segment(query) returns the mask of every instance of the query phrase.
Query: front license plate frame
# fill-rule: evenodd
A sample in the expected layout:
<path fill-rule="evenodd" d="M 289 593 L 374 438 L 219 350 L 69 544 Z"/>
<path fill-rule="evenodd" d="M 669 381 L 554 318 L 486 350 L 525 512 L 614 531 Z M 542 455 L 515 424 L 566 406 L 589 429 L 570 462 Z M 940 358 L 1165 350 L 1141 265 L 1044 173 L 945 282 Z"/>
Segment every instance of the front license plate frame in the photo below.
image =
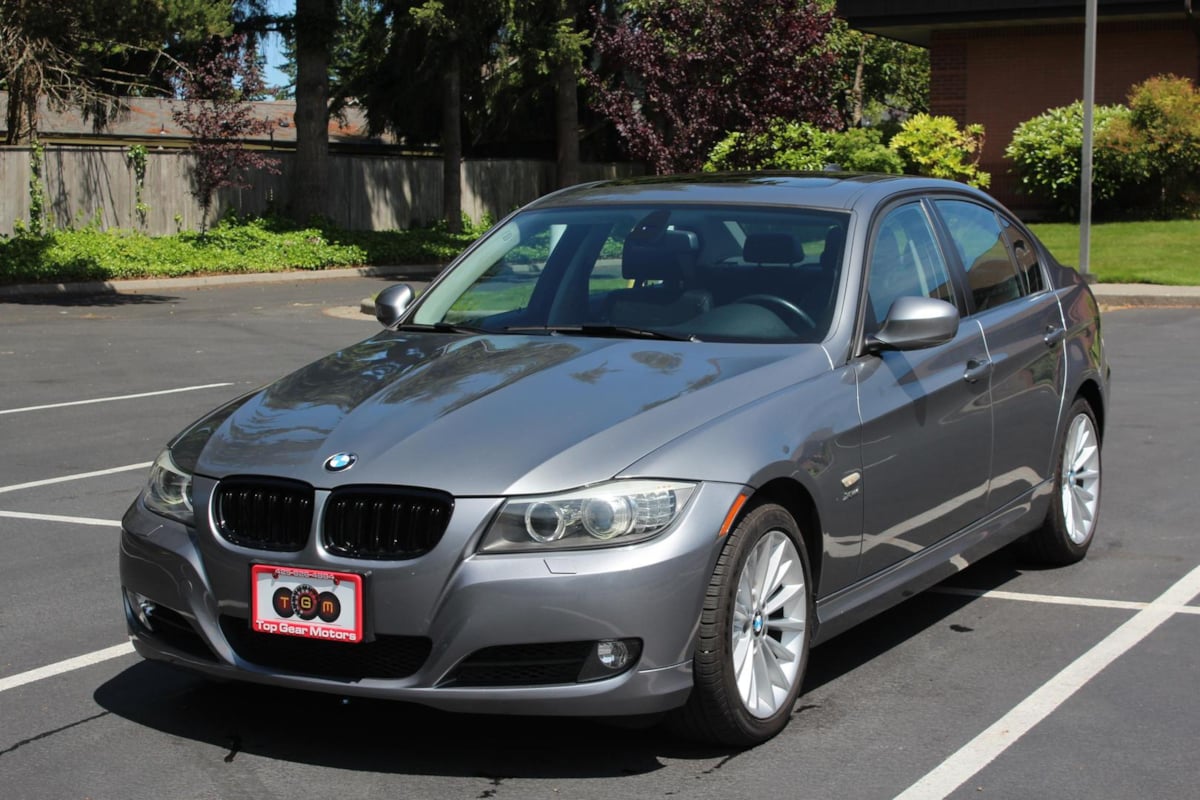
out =
<path fill-rule="evenodd" d="M 251 569 L 250 581 L 251 585 L 250 626 L 253 631 L 271 635 L 283 635 L 329 642 L 358 643 L 364 641 L 363 608 L 363 576 L 358 574 L 270 564 L 254 564 Z"/>

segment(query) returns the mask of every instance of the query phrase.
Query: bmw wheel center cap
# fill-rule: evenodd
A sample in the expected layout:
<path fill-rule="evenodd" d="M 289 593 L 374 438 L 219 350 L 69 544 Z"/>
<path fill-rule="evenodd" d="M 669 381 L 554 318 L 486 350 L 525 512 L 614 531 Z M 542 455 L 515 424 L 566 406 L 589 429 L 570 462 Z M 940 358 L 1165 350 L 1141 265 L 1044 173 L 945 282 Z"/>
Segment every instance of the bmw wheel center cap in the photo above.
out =
<path fill-rule="evenodd" d="M 324 463 L 324 468 L 329 471 L 334 472 L 339 472 L 348 469 L 356 463 L 357 457 L 355 454 L 347 452 L 339 452 L 328 457 Z"/>

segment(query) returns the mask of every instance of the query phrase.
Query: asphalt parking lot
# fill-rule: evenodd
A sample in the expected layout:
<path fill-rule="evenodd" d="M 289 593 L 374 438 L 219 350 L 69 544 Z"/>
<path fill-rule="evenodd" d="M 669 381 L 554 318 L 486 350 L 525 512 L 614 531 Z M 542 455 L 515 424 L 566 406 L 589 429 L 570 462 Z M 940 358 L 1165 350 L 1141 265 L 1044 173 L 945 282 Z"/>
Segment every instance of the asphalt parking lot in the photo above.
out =
<path fill-rule="evenodd" d="M 1200 343 L 1200 310 L 1128 309 L 1106 314 L 1104 334 L 1114 372 L 1114 394 L 1106 433 L 1104 495 L 1097 540 L 1086 562 L 1062 570 L 1034 570 L 1004 551 L 813 652 L 805 690 L 791 725 L 775 740 L 745 753 L 697 746 L 655 730 L 627 730 L 584 720 L 458 716 L 397 704 L 211 682 L 132 656 L 121 615 L 116 559 L 120 518 L 166 439 L 207 409 L 375 331 L 374 321 L 355 312 L 360 299 L 386 285 L 381 279 L 361 278 L 171 290 L 150 294 L 0 300 L 0 796 L 18 798 L 240 798 L 244 797 L 587 798 L 676 796 L 690 798 L 1063 798 L 1196 797 L 1200 719 L 1200 542 L 1194 512 L 1200 445 L 1200 374 L 1190 356 Z"/>

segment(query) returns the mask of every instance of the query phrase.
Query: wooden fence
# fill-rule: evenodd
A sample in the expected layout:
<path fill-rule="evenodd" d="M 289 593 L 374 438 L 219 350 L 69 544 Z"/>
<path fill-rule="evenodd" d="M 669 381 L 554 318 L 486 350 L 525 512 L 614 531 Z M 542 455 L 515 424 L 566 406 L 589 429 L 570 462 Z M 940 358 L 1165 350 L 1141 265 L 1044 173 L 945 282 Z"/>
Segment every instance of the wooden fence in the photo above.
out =
<path fill-rule="evenodd" d="M 150 150 L 147 155 L 142 197 L 144 215 L 138 215 L 135 173 L 124 148 L 110 147 L 46 146 L 41 178 L 47 216 L 56 227 L 82 227 L 93 223 L 102 228 L 138 230 L 157 235 L 200 227 L 200 207 L 191 193 L 189 170 L 194 156 L 180 150 Z M 442 194 L 440 159 L 373 155 L 330 154 L 327 215 L 346 229 L 382 230 L 427 225 L 441 217 Z M 462 168 L 463 211 L 477 223 L 486 213 L 496 220 L 518 206 L 555 188 L 555 164 L 544 160 L 466 160 Z M 249 177 L 251 189 L 223 189 L 217 193 L 209 223 L 231 209 L 240 214 L 259 214 L 285 206 L 292 152 L 278 152 L 280 175 L 255 170 Z M 12 234 L 15 221 L 29 219 L 31 150 L 25 147 L 0 147 L 0 234 Z M 640 173 L 640 166 L 632 164 L 582 164 L 583 180 L 624 177 Z"/>

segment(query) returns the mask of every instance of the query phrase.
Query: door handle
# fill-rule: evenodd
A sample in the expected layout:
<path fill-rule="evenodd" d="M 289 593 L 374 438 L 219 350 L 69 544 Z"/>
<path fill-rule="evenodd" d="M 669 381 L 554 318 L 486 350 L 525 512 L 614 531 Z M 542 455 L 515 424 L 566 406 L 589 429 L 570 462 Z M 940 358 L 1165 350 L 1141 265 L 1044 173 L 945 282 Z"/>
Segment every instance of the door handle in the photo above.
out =
<path fill-rule="evenodd" d="M 1059 344 L 1065 337 L 1065 329 L 1050 324 L 1046 329 L 1043 340 L 1047 347 L 1053 348 Z"/>
<path fill-rule="evenodd" d="M 990 376 L 992 369 L 992 362 L 988 359 L 971 359 L 967 363 L 963 378 L 967 383 L 975 383 L 981 379 Z"/>

